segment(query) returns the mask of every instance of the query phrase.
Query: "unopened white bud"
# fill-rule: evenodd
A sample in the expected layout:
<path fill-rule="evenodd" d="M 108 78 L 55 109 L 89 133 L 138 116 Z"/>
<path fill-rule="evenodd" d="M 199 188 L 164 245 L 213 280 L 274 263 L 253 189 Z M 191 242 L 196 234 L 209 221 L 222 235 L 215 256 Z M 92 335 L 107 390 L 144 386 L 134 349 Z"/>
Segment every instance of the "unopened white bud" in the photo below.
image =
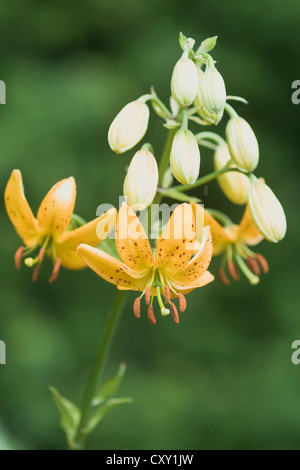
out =
<path fill-rule="evenodd" d="M 256 137 L 251 127 L 246 120 L 238 116 L 231 118 L 228 122 L 226 128 L 226 136 L 230 153 L 232 158 L 239 169 L 240 168 L 252 172 L 257 166 L 259 159 L 259 149 Z"/>
<path fill-rule="evenodd" d="M 204 71 L 200 69 L 198 69 L 198 73 L 199 83 L 198 90 L 193 104 L 197 108 L 197 112 L 202 119 L 208 125 L 217 125 L 221 120 L 223 116 L 223 110 L 218 113 L 212 113 L 207 110 L 203 105 L 202 99 L 201 95 L 202 83 L 204 76 Z"/>
<path fill-rule="evenodd" d="M 213 114 L 217 114 L 221 113 L 224 109 L 226 102 L 226 90 L 224 81 L 221 75 L 218 71 L 214 65 L 208 65 L 203 76 L 201 87 L 201 99 L 204 107 L 209 113 Z"/>
<path fill-rule="evenodd" d="M 144 136 L 148 127 L 149 113 L 149 109 L 147 105 L 141 101 L 136 100 L 127 104 L 117 115 L 110 126 L 108 134 L 108 141 L 111 149 L 117 153 L 123 153 L 135 146 Z"/>
<path fill-rule="evenodd" d="M 179 59 L 174 68 L 171 81 L 171 92 L 173 97 L 178 104 L 182 107 L 186 107 L 190 106 L 193 102 L 197 93 L 198 87 L 198 77 L 197 68 L 193 61 L 190 59 L 182 57 L 183 58 Z"/>
<path fill-rule="evenodd" d="M 261 180 L 251 183 L 248 196 L 248 204 L 250 216 L 258 231 L 270 242 L 276 243 L 283 239 L 286 233 L 287 225 L 284 211 L 279 201 L 271 189 Z"/>
<path fill-rule="evenodd" d="M 141 211 L 148 207 L 152 202 L 156 193 L 158 182 L 158 169 L 156 159 L 150 151 L 143 149 L 135 154 L 130 163 L 126 177 L 125 176 L 123 191 L 127 204 L 131 206 L 134 211 Z"/>
<path fill-rule="evenodd" d="M 250 184 L 249 178 L 245 175 L 239 172 L 230 171 L 218 176 L 217 180 L 223 192 L 227 197 L 231 201 L 236 204 L 242 205 L 247 202 L 248 192 Z M 218 146 L 215 152 L 214 157 L 214 165 L 215 171 L 218 171 L 225 167 L 231 159 L 228 147 L 226 143 L 222 145 Z M 235 164 L 231 164 L 229 168 L 236 168 Z"/>
<path fill-rule="evenodd" d="M 177 180 L 183 184 L 193 184 L 198 178 L 200 167 L 200 153 L 197 141 L 193 133 L 186 129 L 179 129 L 175 135 L 172 145 L 170 157 L 170 163 L 173 175 Z"/>

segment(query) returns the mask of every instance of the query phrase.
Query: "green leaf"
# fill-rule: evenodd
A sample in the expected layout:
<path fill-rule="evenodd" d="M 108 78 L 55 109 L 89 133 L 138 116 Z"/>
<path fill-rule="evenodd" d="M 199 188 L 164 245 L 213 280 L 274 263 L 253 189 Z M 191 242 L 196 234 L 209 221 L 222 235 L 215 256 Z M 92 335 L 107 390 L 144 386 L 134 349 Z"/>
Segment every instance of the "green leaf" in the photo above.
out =
<path fill-rule="evenodd" d="M 87 434 L 94 430 L 95 428 L 105 415 L 119 405 L 133 402 L 133 399 L 128 397 L 125 397 L 121 398 L 117 398 L 111 399 L 106 401 L 106 403 L 97 408 L 93 413 L 86 426 L 83 431 L 85 435 L 86 434 Z"/>
<path fill-rule="evenodd" d="M 215 36 L 206 39 L 202 41 L 196 53 L 196 54 L 201 53 L 206 53 L 210 51 L 215 47 L 217 40 L 217 36 Z"/>
<path fill-rule="evenodd" d="M 60 426 L 65 432 L 68 443 L 71 447 L 74 447 L 74 440 L 77 429 L 80 419 L 81 413 L 78 407 L 72 402 L 60 394 L 57 389 L 53 387 L 49 387 L 61 416 Z"/>
<path fill-rule="evenodd" d="M 97 393 L 92 402 L 92 406 L 96 406 L 104 402 L 109 398 L 115 394 L 117 392 L 122 380 L 126 370 L 126 365 L 125 363 L 121 363 L 118 370 L 117 374 L 105 382 L 104 383 L 101 387 L 99 392 Z"/>

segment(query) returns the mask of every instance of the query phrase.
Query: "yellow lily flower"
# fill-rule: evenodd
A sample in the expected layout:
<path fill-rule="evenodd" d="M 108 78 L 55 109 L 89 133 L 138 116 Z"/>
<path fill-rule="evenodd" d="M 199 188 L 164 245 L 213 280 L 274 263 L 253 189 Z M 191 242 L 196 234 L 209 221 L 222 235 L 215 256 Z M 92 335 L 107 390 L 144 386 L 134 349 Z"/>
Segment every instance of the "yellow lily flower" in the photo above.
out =
<path fill-rule="evenodd" d="M 171 299 L 178 298 L 180 311 L 184 311 L 186 307 L 186 300 L 184 295 L 196 288 L 201 287 L 213 281 L 214 277 L 207 271 L 212 255 L 212 242 L 209 227 L 204 227 L 202 244 L 193 257 L 193 250 L 195 239 L 195 218 L 192 206 L 185 203 L 177 206 L 156 245 L 155 254 L 153 253 L 145 231 L 137 217 L 129 206 L 123 203 L 118 214 L 116 226 L 116 246 L 122 262 L 96 248 L 91 247 L 86 244 L 80 244 L 77 251 L 90 268 L 107 281 L 115 285 L 121 290 L 131 290 L 143 292 L 140 296 L 135 299 L 133 308 L 136 318 L 140 317 L 140 300 L 145 295 L 145 302 L 148 307 L 148 317 L 152 325 L 156 323 L 153 306 L 153 300 L 156 295 L 163 317 L 171 312 L 174 320 L 178 324 L 179 318 L 177 309 Z M 162 299 L 163 294 L 165 298 L 165 302 L 170 305 L 170 309 L 166 308 Z"/>
<path fill-rule="evenodd" d="M 261 254 L 253 252 L 249 247 L 256 245 L 263 240 L 263 236 L 258 232 L 251 219 L 248 207 L 246 207 L 243 216 L 239 225 L 235 225 L 229 221 L 223 226 L 210 214 L 200 205 L 196 205 L 196 209 L 204 218 L 204 224 L 210 226 L 213 243 L 213 256 L 223 254 L 221 265 L 218 271 L 219 276 L 222 282 L 226 285 L 230 283 L 228 278 L 225 273 L 225 267 L 227 264 L 227 269 L 233 280 L 240 281 L 238 266 L 252 284 L 257 284 L 259 281 L 259 275 L 262 268 L 263 273 L 267 273 L 269 269 L 267 261 Z"/>
<path fill-rule="evenodd" d="M 72 270 L 84 269 L 85 264 L 77 252 L 77 247 L 82 241 L 94 245 L 101 242 L 96 233 L 97 228 L 101 234 L 104 228 L 108 228 L 107 235 L 113 227 L 116 216 L 116 210 L 112 209 L 106 213 L 90 222 L 73 230 L 68 229 L 73 212 L 76 196 L 76 185 L 73 177 L 62 180 L 52 187 L 43 200 L 35 218 L 25 197 L 23 187 L 21 172 L 15 169 L 11 175 L 5 190 L 5 203 L 7 212 L 18 234 L 23 241 L 25 246 L 20 246 L 15 255 L 15 262 L 16 268 L 20 268 L 22 259 L 34 251 L 37 247 L 41 246 L 38 254 L 35 258 L 27 257 L 24 262 L 29 267 L 34 266 L 33 281 L 37 280 L 41 264 L 46 254 L 52 258 L 54 267 L 49 282 L 54 282 L 58 276 L 60 265 Z"/>

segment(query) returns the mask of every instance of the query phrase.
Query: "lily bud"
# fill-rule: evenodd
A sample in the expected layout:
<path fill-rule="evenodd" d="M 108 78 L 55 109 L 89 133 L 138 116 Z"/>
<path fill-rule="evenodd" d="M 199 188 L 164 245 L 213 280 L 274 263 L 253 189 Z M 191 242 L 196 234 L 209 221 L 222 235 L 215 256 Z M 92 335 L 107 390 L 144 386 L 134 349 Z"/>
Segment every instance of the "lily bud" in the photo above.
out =
<path fill-rule="evenodd" d="M 287 227 L 286 219 L 284 211 L 279 201 L 271 189 L 261 180 L 251 183 L 248 196 L 248 204 L 250 216 L 257 230 L 270 242 L 276 243 L 283 239 L 285 235 Z"/>
<path fill-rule="evenodd" d="M 251 127 L 246 120 L 238 116 L 229 119 L 226 128 L 226 136 L 231 156 L 234 161 L 239 168 L 252 172 L 257 166 L 259 159 L 259 149 L 256 137 Z"/>
<path fill-rule="evenodd" d="M 204 107 L 208 112 L 213 114 L 217 114 L 221 113 L 224 109 L 226 102 L 226 90 L 224 81 L 221 75 L 218 71 L 214 65 L 208 65 L 203 76 L 201 87 L 201 99 Z"/>
<path fill-rule="evenodd" d="M 120 154 L 125 152 L 135 146 L 144 136 L 148 127 L 149 113 L 149 109 L 147 105 L 140 101 L 136 100 L 127 104 L 117 115 L 110 126 L 108 134 L 108 141 L 112 150 Z"/>
<path fill-rule="evenodd" d="M 190 106 L 193 102 L 197 93 L 198 87 L 198 76 L 197 67 L 191 59 L 186 58 L 182 57 L 184 58 L 179 59 L 174 68 L 171 81 L 171 92 L 173 97 L 178 104 L 182 107 L 186 107 Z"/>
<path fill-rule="evenodd" d="M 200 167 L 200 153 L 197 141 L 193 133 L 186 129 L 179 129 L 175 135 L 172 145 L 170 157 L 170 163 L 173 175 L 181 184 L 193 184 L 198 178 Z"/>
<path fill-rule="evenodd" d="M 221 175 L 217 178 L 219 185 L 226 196 L 229 200 L 236 204 L 242 205 L 247 202 L 248 192 L 250 186 L 250 182 L 249 178 L 245 175 L 239 172 L 228 172 Z M 222 145 L 218 146 L 215 152 L 214 157 L 214 165 L 215 171 L 218 171 L 225 167 L 231 159 L 231 156 L 227 144 Z M 235 164 L 231 164 L 229 168 L 236 168 Z"/>
<path fill-rule="evenodd" d="M 199 69 L 198 68 L 198 73 L 199 83 L 198 90 L 193 104 L 197 109 L 198 107 L 197 112 L 202 119 L 204 120 L 207 125 L 211 125 L 213 124 L 217 125 L 221 120 L 223 116 L 223 109 L 221 112 L 217 113 L 212 113 L 207 110 L 203 105 L 201 94 L 202 85 L 204 74 L 203 70 Z"/>
<path fill-rule="evenodd" d="M 131 206 L 134 211 L 141 211 L 148 207 L 152 202 L 156 193 L 158 182 L 158 169 L 155 157 L 153 155 L 150 151 L 143 149 L 135 154 L 130 163 L 127 174 L 124 181 L 123 191 L 127 204 Z"/>

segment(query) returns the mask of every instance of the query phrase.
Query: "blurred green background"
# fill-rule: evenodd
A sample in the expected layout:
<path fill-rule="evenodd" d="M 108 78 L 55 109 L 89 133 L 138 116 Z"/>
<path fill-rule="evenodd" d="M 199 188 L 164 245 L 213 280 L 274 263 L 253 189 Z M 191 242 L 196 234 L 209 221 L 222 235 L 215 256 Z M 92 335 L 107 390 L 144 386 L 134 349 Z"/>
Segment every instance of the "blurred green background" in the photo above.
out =
<path fill-rule="evenodd" d="M 22 171 L 26 195 L 34 211 L 50 187 L 62 178 L 73 175 L 78 185 L 76 212 L 89 220 L 95 217 L 97 206 L 104 202 L 117 204 L 125 172 L 134 151 L 121 156 L 114 155 L 107 144 L 108 126 L 115 115 L 126 103 L 145 93 L 153 84 L 161 98 L 168 101 L 171 71 L 180 54 L 178 35 L 180 30 L 199 41 L 211 35 L 220 36 L 214 54 L 230 94 L 242 95 L 249 100 L 249 107 L 238 103 L 236 108 L 253 126 L 260 143 L 261 159 L 256 175 L 265 177 L 283 204 L 288 218 L 288 234 L 278 247 L 263 241 L 258 250 L 268 258 L 271 270 L 255 288 L 245 280 L 226 288 L 218 281 L 189 295 L 188 308 L 179 326 L 169 318 L 160 318 L 155 328 L 150 325 L 144 314 L 138 322 L 131 313 L 132 295 L 120 323 L 106 373 L 107 377 L 115 372 L 121 360 L 127 363 L 127 371 L 119 395 L 135 397 L 134 403 L 119 408 L 106 417 L 88 441 L 89 449 L 300 449 L 300 367 L 291 363 L 292 341 L 300 338 L 299 253 L 299 108 L 291 103 L 291 83 L 300 77 L 299 63 L 300 49 L 298 37 L 300 14 L 299 0 L 290 0 L 284 4 L 278 0 L 227 1 L 129 0 L 25 1 L 0 2 L 0 77 L 7 85 L 7 103 L 0 108 L 0 178 L 2 195 L 12 168 L 18 168 Z M 14 269 L 13 254 L 20 244 L 1 202 L 1 295 L 0 338 L 7 343 L 7 365 L 0 365 L 0 448 L 29 449 L 65 448 L 64 436 L 58 424 L 59 416 L 48 389 L 49 384 L 56 386 L 62 393 L 79 404 L 85 382 L 115 290 L 88 269 L 79 273 L 63 270 L 54 286 L 47 283 L 51 266 L 45 262 L 38 282 L 33 285 L 29 268 Z M 243 210 L 226 201 L 215 182 L 196 193 L 208 207 L 224 209 L 238 222 Z M 153 112 L 148 136 L 158 156 L 162 148 L 166 132 Z M 202 151 L 202 173 L 212 168 L 211 152 Z M 216 258 L 211 269 L 214 273 L 220 261 Z"/>

